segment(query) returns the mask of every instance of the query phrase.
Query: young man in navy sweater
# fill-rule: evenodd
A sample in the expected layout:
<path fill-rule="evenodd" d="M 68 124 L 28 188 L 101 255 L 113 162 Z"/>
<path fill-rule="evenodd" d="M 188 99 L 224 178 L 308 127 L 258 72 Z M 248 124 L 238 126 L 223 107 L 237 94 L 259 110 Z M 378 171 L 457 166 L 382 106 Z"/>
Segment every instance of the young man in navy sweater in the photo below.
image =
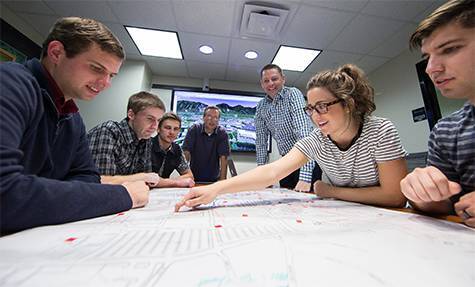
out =
<path fill-rule="evenodd" d="M 108 28 L 95 20 L 69 17 L 58 20 L 43 44 L 41 60 L 33 59 L 22 65 L 15 63 L 5 63 L 0 66 L 0 83 L 1 89 L 0 110 L 0 234 L 6 234 L 37 226 L 65 223 L 114 213 L 145 205 L 148 201 L 149 187 L 142 181 L 119 185 L 100 184 L 100 178 L 89 151 L 84 125 L 74 100 L 92 100 L 103 90 L 110 86 L 112 77 L 117 74 L 125 56 L 121 44 Z"/>

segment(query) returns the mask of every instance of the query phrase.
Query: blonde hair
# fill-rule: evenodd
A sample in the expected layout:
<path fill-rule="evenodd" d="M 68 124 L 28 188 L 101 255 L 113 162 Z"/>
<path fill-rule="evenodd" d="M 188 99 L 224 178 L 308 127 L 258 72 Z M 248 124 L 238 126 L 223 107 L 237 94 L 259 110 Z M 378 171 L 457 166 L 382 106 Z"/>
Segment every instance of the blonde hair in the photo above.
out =
<path fill-rule="evenodd" d="M 127 107 L 127 111 L 132 110 L 134 114 L 136 114 L 141 111 L 149 107 L 153 107 L 158 108 L 161 110 L 165 111 L 165 105 L 161 99 L 156 95 L 145 91 L 141 91 L 130 96 Z"/>

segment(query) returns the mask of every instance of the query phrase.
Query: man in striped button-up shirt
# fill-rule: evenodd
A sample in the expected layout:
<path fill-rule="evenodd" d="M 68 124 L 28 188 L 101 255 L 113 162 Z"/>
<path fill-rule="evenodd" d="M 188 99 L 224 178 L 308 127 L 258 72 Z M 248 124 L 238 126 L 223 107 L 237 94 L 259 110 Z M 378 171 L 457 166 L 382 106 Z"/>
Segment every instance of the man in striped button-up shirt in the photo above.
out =
<path fill-rule="evenodd" d="M 269 64 L 261 69 L 261 85 L 267 96 L 257 104 L 257 108 L 255 121 L 256 127 L 256 148 L 257 164 L 262 165 L 268 163 L 268 156 L 267 149 L 269 134 L 276 140 L 280 156 L 286 155 L 291 149 L 297 141 L 309 135 L 314 128 L 310 120 L 304 112 L 305 100 L 301 92 L 297 88 L 284 86 L 285 82 L 285 77 L 280 67 L 273 64 Z M 321 170 L 315 162 L 310 162 L 280 181 L 280 186 L 283 187 L 300 191 L 311 191 L 313 182 L 321 178 Z"/>

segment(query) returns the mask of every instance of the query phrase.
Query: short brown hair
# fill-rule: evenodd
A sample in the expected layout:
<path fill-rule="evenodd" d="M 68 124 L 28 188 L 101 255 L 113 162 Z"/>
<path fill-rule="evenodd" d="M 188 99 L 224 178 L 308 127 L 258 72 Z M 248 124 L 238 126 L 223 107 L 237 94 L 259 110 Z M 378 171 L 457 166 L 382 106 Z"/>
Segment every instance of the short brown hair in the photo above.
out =
<path fill-rule="evenodd" d="M 342 100 L 344 104 L 349 107 L 352 118 L 360 120 L 369 115 L 376 109 L 374 102 L 374 90 L 362 70 L 353 64 L 346 64 L 334 70 L 328 70 L 320 72 L 311 78 L 307 85 L 307 90 L 318 87 L 325 88 L 337 98 Z"/>
<path fill-rule="evenodd" d="M 49 43 L 56 40 L 63 44 L 67 57 L 71 58 L 79 54 L 88 50 L 93 43 L 95 43 L 104 51 L 114 55 L 121 59 L 125 58 L 124 50 L 120 42 L 105 25 L 95 20 L 91 19 L 76 17 L 65 17 L 58 20 L 51 29 L 49 34 L 43 43 L 42 48 L 42 58 L 46 57 Z"/>
<path fill-rule="evenodd" d="M 203 115 L 203 117 L 205 117 L 207 112 L 210 110 L 217 110 L 219 114 L 219 118 L 221 114 L 221 110 L 218 107 L 213 105 L 211 105 L 207 106 L 204 110 Z"/>
<path fill-rule="evenodd" d="M 173 112 L 168 112 L 163 114 L 158 124 L 159 129 L 160 128 L 165 120 L 174 120 L 179 122 L 181 128 L 181 119 L 178 115 Z"/>
<path fill-rule="evenodd" d="M 129 99 L 127 107 L 127 111 L 132 110 L 135 114 L 149 107 L 153 107 L 158 108 L 161 110 L 165 111 L 165 106 L 162 100 L 156 95 L 145 91 L 142 91 L 132 95 Z"/>
<path fill-rule="evenodd" d="M 464 28 L 475 28 L 475 0 L 452 0 L 444 4 L 431 13 L 431 14 L 420 23 L 416 30 L 411 36 L 409 43 L 412 50 L 421 47 L 423 40 L 428 37 L 437 29 L 450 23 L 455 22 L 459 23 Z"/>
<path fill-rule="evenodd" d="M 278 65 L 272 64 L 268 64 L 264 66 L 261 70 L 260 76 L 262 77 L 262 73 L 267 70 L 276 69 L 282 77 L 284 75 L 282 70 Z"/>

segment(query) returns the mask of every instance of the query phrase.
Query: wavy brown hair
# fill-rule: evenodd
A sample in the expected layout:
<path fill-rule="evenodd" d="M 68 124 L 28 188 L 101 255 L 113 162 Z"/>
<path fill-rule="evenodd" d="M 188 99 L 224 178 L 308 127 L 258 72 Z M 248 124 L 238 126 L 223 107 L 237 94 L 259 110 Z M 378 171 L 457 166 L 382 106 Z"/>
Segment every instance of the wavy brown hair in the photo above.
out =
<path fill-rule="evenodd" d="M 42 48 L 42 58 L 46 57 L 49 43 L 56 40 L 63 44 L 67 57 L 71 58 L 89 49 L 93 43 L 97 44 L 101 50 L 116 56 L 121 60 L 125 59 L 125 52 L 120 42 L 108 28 L 103 24 L 95 20 L 91 19 L 76 17 L 65 17 L 58 20 L 51 29 L 49 34 L 43 43 Z"/>
<path fill-rule="evenodd" d="M 132 110 L 134 114 L 136 114 L 141 111 L 145 109 L 150 107 L 157 108 L 164 111 L 166 110 L 165 105 L 161 99 L 156 95 L 148 92 L 146 91 L 141 91 L 137 93 L 136 93 L 131 96 L 130 96 L 127 107 L 127 111 Z"/>
<path fill-rule="evenodd" d="M 428 37 L 437 29 L 451 23 L 458 23 L 464 28 L 475 28 L 475 0 L 452 0 L 444 4 L 431 13 L 428 17 L 421 22 L 414 33 L 412 35 L 409 42 L 411 50 L 421 47 L 423 40 Z"/>
<path fill-rule="evenodd" d="M 337 98 L 342 100 L 344 106 L 349 108 L 352 118 L 359 121 L 363 120 L 363 118 L 371 114 L 376 108 L 374 101 L 374 90 L 362 70 L 353 64 L 346 64 L 334 70 L 328 70 L 320 72 L 311 78 L 307 85 L 307 91 L 317 87 L 325 88 Z"/>
<path fill-rule="evenodd" d="M 158 127 L 161 128 L 164 121 L 169 120 L 174 120 L 178 122 L 179 122 L 181 128 L 181 124 L 182 120 L 181 119 L 176 113 L 172 112 L 167 112 L 163 114 L 161 119 L 160 120 L 158 124 Z"/>

